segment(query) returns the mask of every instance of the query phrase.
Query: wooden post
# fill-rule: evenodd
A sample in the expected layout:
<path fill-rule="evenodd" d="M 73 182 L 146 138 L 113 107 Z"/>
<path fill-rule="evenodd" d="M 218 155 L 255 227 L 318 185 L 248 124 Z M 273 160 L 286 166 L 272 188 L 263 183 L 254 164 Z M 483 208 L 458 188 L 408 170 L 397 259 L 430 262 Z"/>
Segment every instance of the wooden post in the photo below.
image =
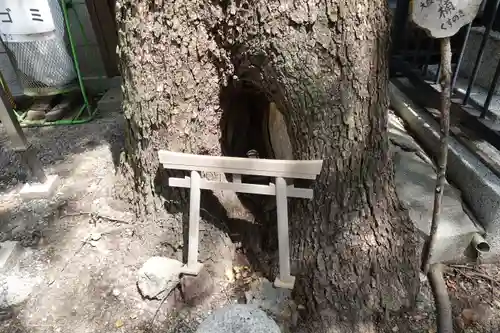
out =
<path fill-rule="evenodd" d="M 190 196 L 189 219 L 189 231 L 188 254 L 187 264 L 183 272 L 183 273 L 191 275 L 197 275 L 202 267 L 202 264 L 198 262 L 199 233 L 200 208 L 201 194 L 201 190 L 200 186 L 201 180 L 199 173 L 196 171 L 192 171 L 190 181 Z"/>
<path fill-rule="evenodd" d="M 279 274 L 274 283 L 276 287 L 292 289 L 295 281 L 295 278 L 291 276 L 290 263 L 289 235 L 288 224 L 287 188 L 287 186 L 285 179 L 281 177 L 277 177 L 275 180 L 276 192 L 277 214 L 279 253 Z"/>

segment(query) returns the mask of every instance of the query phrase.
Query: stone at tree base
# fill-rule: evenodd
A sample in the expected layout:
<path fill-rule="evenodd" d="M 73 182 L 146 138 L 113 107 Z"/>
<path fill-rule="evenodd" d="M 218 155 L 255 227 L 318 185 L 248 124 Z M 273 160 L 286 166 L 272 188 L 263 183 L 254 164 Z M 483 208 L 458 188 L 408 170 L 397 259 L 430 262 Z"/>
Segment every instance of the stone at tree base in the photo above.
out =
<path fill-rule="evenodd" d="M 251 283 L 250 288 L 245 294 L 248 304 L 255 305 L 273 315 L 279 316 L 285 308 L 287 303 L 291 300 L 291 291 L 287 289 L 277 288 L 274 287 L 272 282 L 264 278 L 257 279 Z"/>
<path fill-rule="evenodd" d="M 179 283 L 183 265 L 180 261 L 173 259 L 161 257 L 152 257 L 146 261 L 138 273 L 138 278 L 137 285 L 142 296 L 149 299 L 162 299 L 170 293 Z"/>
<path fill-rule="evenodd" d="M 182 293 L 185 303 L 191 306 L 196 306 L 200 304 L 212 294 L 215 288 L 214 280 L 206 268 L 203 268 L 197 276 L 184 275 L 180 282 L 181 284 Z"/>
<path fill-rule="evenodd" d="M 261 310 L 254 306 L 248 305 L 234 304 L 222 308 L 216 311 L 204 320 L 198 328 L 196 333 L 277 333 L 281 333 L 278 325 Z"/>

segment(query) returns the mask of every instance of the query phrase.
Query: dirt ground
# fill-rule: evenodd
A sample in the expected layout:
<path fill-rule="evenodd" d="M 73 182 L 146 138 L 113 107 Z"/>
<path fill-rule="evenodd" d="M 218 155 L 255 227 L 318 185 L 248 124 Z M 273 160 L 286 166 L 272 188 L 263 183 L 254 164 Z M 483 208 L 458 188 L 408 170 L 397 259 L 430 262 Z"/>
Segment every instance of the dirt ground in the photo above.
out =
<path fill-rule="evenodd" d="M 177 290 L 164 302 L 141 299 L 136 286 L 136 273 L 141 266 L 150 256 L 159 255 L 181 259 L 182 237 L 169 232 L 169 228 L 182 222 L 182 216 L 172 215 L 160 224 L 131 220 L 125 204 L 111 199 L 115 183 L 115 165 L 123 142 L 121 113 L 115 111 L 105 113 L 91 123 L 77 126 L 30 129 L 26 130 L 27 138 L 39 151 L 39 156 L 49 174 L 57 174 L 63 180 L 58 192 L 52 199 L 22 202 L 16 193 L 26 179 L 26 171 L 10 148 L 5 132 L 0 128 L 0 236 L 2 240 L 18 240 L 23 250 L 13 268 L 0 274 L 0 283 L 8 296 L 0 315 L 0 332 L 10 333 L 95 332 L 194 332 L 201 320 L 216 308 L 231 302 L 245 302 L 241 292 L 245 287 L 238 275 L 230 274 L 232 265 L 241 265 L 244 259 L 234 253 L 235 244 L 212 224 L 202 224 L 203 235 L 220 234 L 220 243 L 214 245 L 225 254 L 219 258 L 209 255 L 201 255 L 208 268 L 198 277 L 183 281 L 184 291 Z M 495 265 L 483 265 L 476 267 L 459 267 L 451 269 L 447 276 L 458 332 L 500 332 L 500 272 Z M 434 332 L 434 311 L 428 285 L 424 279 L 416 310 L 396 319 L 391 331 Z M 116 221 L 102 213 L 104 208 L 116 210 Z M 208 247 L 202 243 L 200 253 L 210 252 Z"/>

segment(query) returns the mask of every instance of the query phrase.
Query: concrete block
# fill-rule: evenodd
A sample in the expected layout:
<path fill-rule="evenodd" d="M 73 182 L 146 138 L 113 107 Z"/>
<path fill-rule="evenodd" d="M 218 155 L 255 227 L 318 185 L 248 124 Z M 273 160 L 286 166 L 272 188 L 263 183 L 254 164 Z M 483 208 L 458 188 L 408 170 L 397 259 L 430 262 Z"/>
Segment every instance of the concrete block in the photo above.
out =
<path fill-rule="evenodd" d="M 84 84 L 89 94 L 93 94 L 95 95 L 106 92 L 108 90 L 114 88 L 121 88 L 121 76 L 117 76 L 112 78 L 94 77 L 84 77 Z"/>
<path fill-rule="evenodd" d="M 395 183 L 399 198 L 409 211 L 410 218 L 425 237 L 429 237 L 432 218 L 436 177 L 433 165 L 423 159 L 415 152 L 409 152 L 399 149 L 394 152 Z M 431 263 L 455 261 L 463 261 L 462 257 L 474 234 L 480 231 L 469 217 L 463 210 L 459 191 L 446 182 L 444 190 L 441 209 L 441 217 L 437 232 L 439 241 L 431 256 Z"/>
<path fill-rule="evenodd" d="M 12 268 L 16 263 L 23 251 L 23 247 L 16 241 L 5 241 L 0 243 L 0 271 L 6 272 Z"/>
<path fill-rule="evenodd" d="M 25 184 L 21 190 L 19 194 L 24 200 L 41 199 L 48 198 L 53 195 L 60 183 L 60 178 L 56 175 L 48 175 L 47 180 L 43 183 L 37 183 Z"/>
<path fill-rule="evenodd" d="M 116 87 L 113 87 L 106 91 L 106 92 L 100 99 L 97 104 L 97 108 L 99 112 L 112 112 L 117 110 L 121 107 L 123 98 L 121 88 L 120 86 Z"/>
<path fill-rule="evenodd" d="M 449 142 L 447 177 L 460 190 L 463 199 L 486 232 L 486 240 L 491 244 L 491 252 L 483 257 L 483 260 L 493 259 L 500 254 L 500 179 L 470 151 L 451 136 Z M 415 104 L 392 83 L 389 86 L 391 102 L 397 112 L 405 121 L 427 150 L 436 157 L 439 147 L 439 124 L 424 110 Z"/>

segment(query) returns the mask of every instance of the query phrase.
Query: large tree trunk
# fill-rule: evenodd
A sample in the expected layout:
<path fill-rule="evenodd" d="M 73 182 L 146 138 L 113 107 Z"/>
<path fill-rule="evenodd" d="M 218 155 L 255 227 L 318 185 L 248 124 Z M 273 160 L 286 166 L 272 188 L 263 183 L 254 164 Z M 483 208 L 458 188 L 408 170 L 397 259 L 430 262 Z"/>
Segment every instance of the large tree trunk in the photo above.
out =
<path fill-rule="evenodd" d="M 165 202 L 175 197 L 166 185 L 165 173 L 160 171 L 156 151 L 160 149 L 215 155 L 222 155 L 221 143 L 223 132 L 220 125 L 223 114 L 236 107 L 234 102 L 227 104 L 225 96 L 244 83 L 274 102 L 283 113 L 295 159 L 324 159 L 323 171 L 313 186 L 315 199 L 311 202 L 296 200 L 290 201 L 291 244 L 293 255 L 292 268 L 297 277 L 296 296 L 307 305 L 308 317 L 318 332 L 371 332 L 383 328 L 384 315 L 410 305 L 418 289 L 418 265 L 415 232 L 395 193 L 387 137 L 387 69 L 389 25 L 386 0 L 240 0 L 118 0 L 119 48 L 124 94 L 124 109 L 127 122 L 127 145 L 121 167 L 123 174 L 133 187 L 128 195 L 139 215 L 159 220 L 165 211 Z M 247 136 L 236 130 L 234 136 Z M 241 151 L 251 148 L 242 143 Z M 247 121 L 242 112 L 241 125 Z"/>

